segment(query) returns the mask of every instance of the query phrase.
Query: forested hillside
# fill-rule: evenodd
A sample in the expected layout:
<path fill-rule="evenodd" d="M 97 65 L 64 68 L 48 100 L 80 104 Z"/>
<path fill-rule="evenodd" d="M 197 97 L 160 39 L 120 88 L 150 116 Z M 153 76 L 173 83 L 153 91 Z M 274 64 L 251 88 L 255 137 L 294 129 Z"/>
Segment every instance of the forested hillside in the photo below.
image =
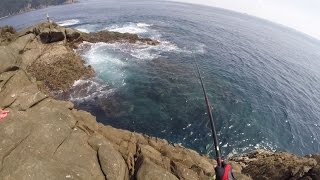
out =
<path fill-rule="evenodd" d="M 48 6 L 49 5 L 55 5 L 62 4 L 66 2 L 71 2 L 74 0 L 0 0 L 0 17 L 5 17 L 3 16 L 11 15 L 26 11 L 39 8 Z"/>

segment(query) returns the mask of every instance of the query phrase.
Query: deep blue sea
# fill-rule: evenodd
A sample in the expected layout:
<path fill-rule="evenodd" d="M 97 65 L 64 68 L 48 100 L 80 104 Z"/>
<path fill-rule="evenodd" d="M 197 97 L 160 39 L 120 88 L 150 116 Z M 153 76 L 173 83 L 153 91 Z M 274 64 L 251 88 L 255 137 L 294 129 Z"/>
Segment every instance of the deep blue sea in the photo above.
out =
<path fill-rule="evenodd" d="M 113 44 L 101 43 L 92 44 L 85 43 L 77 50 L 82 56 L 96 71 L 96 78 L 76 81 L 72 90 L 61 95 L 64 99 L 72 100 L 78 108 L 86 110 L 97 116 L 98 121 L 115 127 L 143 133 L 153 136 L 164 138 L 174 143 L 178 143 L 202 153 L 209 153 L 212 140 L 202 90 L 195 72 L 194 59 L 198 62 L 212 106 L 220 142 L 224 156 L 236 153 L 240 153 L 259 148 L 273 150 L 284 150 L 299 154 L 320 153 L 320 41 L 286 27 L 243 14 L 211 7 L 161 1 L 133 0 L 89 0 L 83 0 L 78 3 L 51 7 L 7 18 L 0 20 L 0 25 L 10 24 L 20 29 L 45 20 L 46 12 L 60 25 L 72 27 L 85 32 L 93 32 L 103 30 L 134 33 L 158 40 L 161 44 L 154 46 L 139 44 L 117 43 Z"/>

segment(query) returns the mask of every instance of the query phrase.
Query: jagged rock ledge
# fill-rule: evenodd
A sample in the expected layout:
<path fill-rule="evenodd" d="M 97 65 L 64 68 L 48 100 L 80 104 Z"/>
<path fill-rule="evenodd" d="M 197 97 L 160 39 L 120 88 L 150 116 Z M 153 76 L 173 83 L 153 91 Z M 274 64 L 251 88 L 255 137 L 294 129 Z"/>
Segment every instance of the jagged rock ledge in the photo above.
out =
<path fill-rule="evenodd" d="M 88 113 L 74 108 L 73 104 L 69 102 L 56 100 L 48 95 L 48 91 L 68 89 L 74 80 L 94 75 L 93 70 L 85 65 L 79 56 L 70 48 L 85 40 L 96 42 L 100 40 L 96 36 L 104 33 L 83 34 L 71 29 L 60 27 L 55 24 L 39 24 L 20 33 L 9 27 L 0 30 L 0 108 L 9 110 L 11 114 L 0 123 L 0 179 L 99 179 L 122 180 L 132 179 L 143 180 L 168 180 L 183 179 L 187 180 L 204 179 L 210 179 L 214 174 L 215 161 L 194 151 L 175 144 L 169 143 L 165 140 L 156 138 L 141 134 L 113 128 L 96 122 L 95 117 Z M 320 156 L 300 157 L 284 152 L 275 153 L 262 151 L 258 151 L 230 159 L 237 179 L 318 179 L 320 172 Z M 139 41 L 150 44 L 158 43 L 149 39 L 145 40 L 133 35 L 114 34 L 107 32 L 109 38 L 101 37 L 104 42 L 126 41 L 133 43 Z"/>

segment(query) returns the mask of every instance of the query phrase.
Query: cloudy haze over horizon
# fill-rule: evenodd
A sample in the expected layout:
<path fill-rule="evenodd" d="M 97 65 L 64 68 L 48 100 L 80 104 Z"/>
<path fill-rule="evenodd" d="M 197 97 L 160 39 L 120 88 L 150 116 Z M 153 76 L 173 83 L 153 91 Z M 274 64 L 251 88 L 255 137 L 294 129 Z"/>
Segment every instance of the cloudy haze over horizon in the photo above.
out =
<path fill-rule="evenodd" d="M 211 6 L 218 7 L 244 13 L 272 21 L 292 28 L 309 35 L 320 40 L 320 0 L 170 0 L 173 1 L 177 1 L 181 2 L 199 4 Z"/>

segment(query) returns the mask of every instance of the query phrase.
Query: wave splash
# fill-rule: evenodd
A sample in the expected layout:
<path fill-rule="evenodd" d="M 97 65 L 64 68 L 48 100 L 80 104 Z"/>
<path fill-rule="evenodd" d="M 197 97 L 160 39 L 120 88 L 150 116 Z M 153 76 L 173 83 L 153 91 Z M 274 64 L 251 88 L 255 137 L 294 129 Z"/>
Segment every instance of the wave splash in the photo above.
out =
<path fill-rule="evenodd" d="M 69 26 L 76 25 L 80 23 L 80 20 L 78 19 L 68 19 L 70 20 L 66 20 L 57 22 L 58 25 L 63 26 Z"/>
<path fill-rule="evenodd" d="M 150 31 L 149 27 L 153 26 L 151 24 L 141 23 L 134 23 L 130 22 L 122 25 L 112 25 L 105 28 L 105 30 L 116 32 L 124 33 L 141 34 L 150 32 Z"/>
<path fill-rule="evenodd" d="M 76 29 L 86 32 L 92 32 L 104 30 L 125 33 L 135 33 L 142 37 L 147 37 L 158 40 L 160 43 L 157 45 L 150 45 L 142 43 L 136 43 L 134 44 L 125 42 L 109 43 L 93 43 L 85 42 L 80 45 L 78 51 L 82 56 L 88 65 L 92 66 L 96 73 L 96 77 L 89 79 L 76 81 L 72 90 L 69 96 L 70 100 L 77 103 L 89 103 L 101 99 L 105 100 L 110 97 L 120 89 L 118 88 L 123 88 L 127 85 L 126 81 L 128 76 L 130 73 L 128 69 L 132 68 L 133 64 L 146 63 L 153 60 L 169 57 L 173 54 L 178 55 L 190 56 L 194 53 L 198 53 L 201 54 L 205 52 L 205 45 L 194 46 L 192 50 L 185 48 L 180 48 L 176 44 L 166 40 L 163 40 L 162 35 L 160 32 L 154 29 L 152 24 L 142 23 L 134 23 L 130 22 L 125 24 L 117 25 L 104 26 L 100 24 L 86 24 L 77 26 Z"/>

